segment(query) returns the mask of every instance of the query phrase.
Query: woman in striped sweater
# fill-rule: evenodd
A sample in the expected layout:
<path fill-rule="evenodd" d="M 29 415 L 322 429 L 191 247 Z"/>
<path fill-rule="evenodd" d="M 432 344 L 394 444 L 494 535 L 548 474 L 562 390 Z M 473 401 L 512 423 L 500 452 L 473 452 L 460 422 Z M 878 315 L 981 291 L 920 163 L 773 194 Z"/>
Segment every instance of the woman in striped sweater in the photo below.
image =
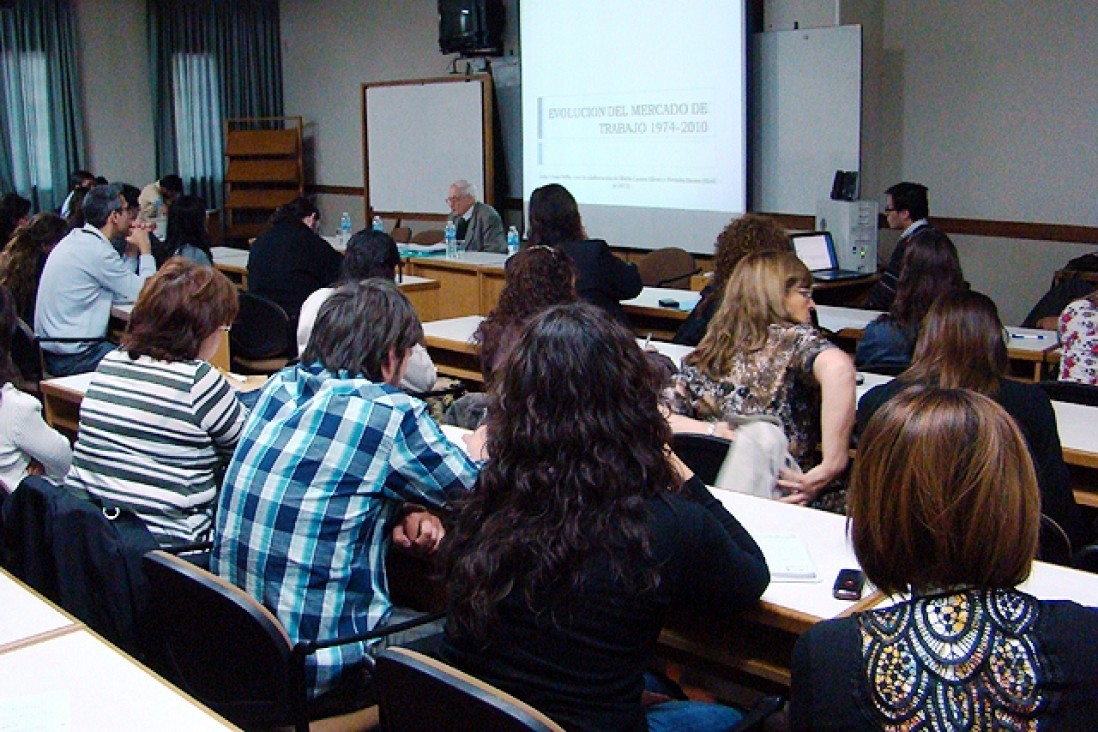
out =
<path fill-rule="evenodd" d="M 66 486 L 135 512 L 163 545 L 208 538 L 221 474 L 237 443 L 247 412 L 224 376 L 207 362 L 239 310 L 236 290 L 220 271 L 177 257 L 166 263 L 146 284 L 133 309 L 121 347 L 104 358 L 95 372 L 81 407 L 79 434 Z"/>

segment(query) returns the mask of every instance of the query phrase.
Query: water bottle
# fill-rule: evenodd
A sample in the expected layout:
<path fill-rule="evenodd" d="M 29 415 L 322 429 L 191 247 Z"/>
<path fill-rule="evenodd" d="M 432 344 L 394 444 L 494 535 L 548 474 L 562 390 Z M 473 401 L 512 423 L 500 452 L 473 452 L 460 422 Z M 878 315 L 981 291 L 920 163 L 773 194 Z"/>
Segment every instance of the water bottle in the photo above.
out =
<path fill-rule="evenodd" d="M 458 252 L 456 234 L 456 223 L 448 219 L 445 229 L 446 259 L 458 259 Z"/>
<path fill-rule="evenodd" d="M 508 231 L 507 236 L 507 250 L 508 256 L 512 256 L 518 253 L 520 246 L 520 240 L 518 232 L 515 226 L 511 226 Z"/>
<path fill-rule="evenodd" d="M 352 228 L 352 224 L 350 214 L 347 212 L 343 212 L 341 216 L 338 237 L 341 248 L 345 248 L 351 236 Z"/>
<path fill-rule="evenodd" d="M 375 215 L 372 220 L 372 230 L 379 232 L 384 232 L 384 226 L 382 220 L 380 216 Z"/>

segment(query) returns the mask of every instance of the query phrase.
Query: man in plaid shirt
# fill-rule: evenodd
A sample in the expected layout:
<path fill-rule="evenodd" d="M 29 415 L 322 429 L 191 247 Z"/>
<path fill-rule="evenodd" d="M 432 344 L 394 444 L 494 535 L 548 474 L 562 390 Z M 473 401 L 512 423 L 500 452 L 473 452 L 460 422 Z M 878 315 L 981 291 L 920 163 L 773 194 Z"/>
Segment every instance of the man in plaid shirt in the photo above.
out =
<path fill-rule="evenodd" d="M 420 401 L 398 390 L 412 347 L 422 339 L 422 328 L 410 304 L 391 282 L 374 279 L 341 285 L 323 305 L 301 362 L 274 375 L 260 394 L 226 474 L 217 511 L 212 570 L 255 597 L 276 614 L 294 642 L 303 639 L 325 640 L 366 631 L 386 622 L 392 611 L 384 563 L 392 537 L 400 544 L 433 552 L 444 533 L 440 522 L 424 508 L 439 509 L 474 485 L 477 469 L 461 449 L 447 441 Z M 307 678 L 315 712 L 346 712 L 369 702 L 369 684 L 364 662 L 368 649 L 362 643 L 321 650 L 308 659 Z"/>

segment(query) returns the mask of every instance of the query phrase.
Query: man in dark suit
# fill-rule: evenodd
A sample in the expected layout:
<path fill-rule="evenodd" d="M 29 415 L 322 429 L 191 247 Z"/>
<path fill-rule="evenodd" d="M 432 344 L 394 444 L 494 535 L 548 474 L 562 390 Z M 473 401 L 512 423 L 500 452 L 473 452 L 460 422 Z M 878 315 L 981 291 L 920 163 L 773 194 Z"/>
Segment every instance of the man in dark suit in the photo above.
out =
<path fill-rule="evenodd" d="M 908 241 L 915 232 L 930 225 L 927 219 L 928 211 L 927 187 L 917 183 L 901 182 L 885 190 L 886 198 L 885 213 L 888 224 L 891 229 L 903 231 L 886 267 L 880 274 L 880 279 L 869 292 L 864 306 L 868 309 L 887 311 L 894 300 Z"/>
<path fill-rule="evenodd" d="M 451 212 L 449 219 L 457 226 L 457 239 L 464 242 L 464 250 L 469 251 L 482 251 L 503 253 L 507 251 L 506 235 L 501 218 L 494 208 L 482 202 L 477 201 L 477 191 L 474 185 L 465 180 L 457 180 L 450 186 L 447 201 Z"/>

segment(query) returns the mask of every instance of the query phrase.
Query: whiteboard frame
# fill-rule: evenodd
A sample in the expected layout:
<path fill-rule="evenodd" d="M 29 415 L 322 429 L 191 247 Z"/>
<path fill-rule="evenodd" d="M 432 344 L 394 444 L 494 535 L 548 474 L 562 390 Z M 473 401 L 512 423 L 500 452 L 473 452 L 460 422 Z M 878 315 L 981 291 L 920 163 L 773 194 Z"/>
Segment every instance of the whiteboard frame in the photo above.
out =
<path fill-rule="evenodd" d="M 495 199 L 492 122 L 492 88 L 490 74 L 363 83 L 362 86 L 363 193 L 367 221 L 375 216 L 443 221 L 448 213 L 444 198 L 453 180 L 466 179 L 477 186 L 481 200 L 493 205 Z M 446 117 L 444 125 L 438 124 L 440 115 Z"/>

